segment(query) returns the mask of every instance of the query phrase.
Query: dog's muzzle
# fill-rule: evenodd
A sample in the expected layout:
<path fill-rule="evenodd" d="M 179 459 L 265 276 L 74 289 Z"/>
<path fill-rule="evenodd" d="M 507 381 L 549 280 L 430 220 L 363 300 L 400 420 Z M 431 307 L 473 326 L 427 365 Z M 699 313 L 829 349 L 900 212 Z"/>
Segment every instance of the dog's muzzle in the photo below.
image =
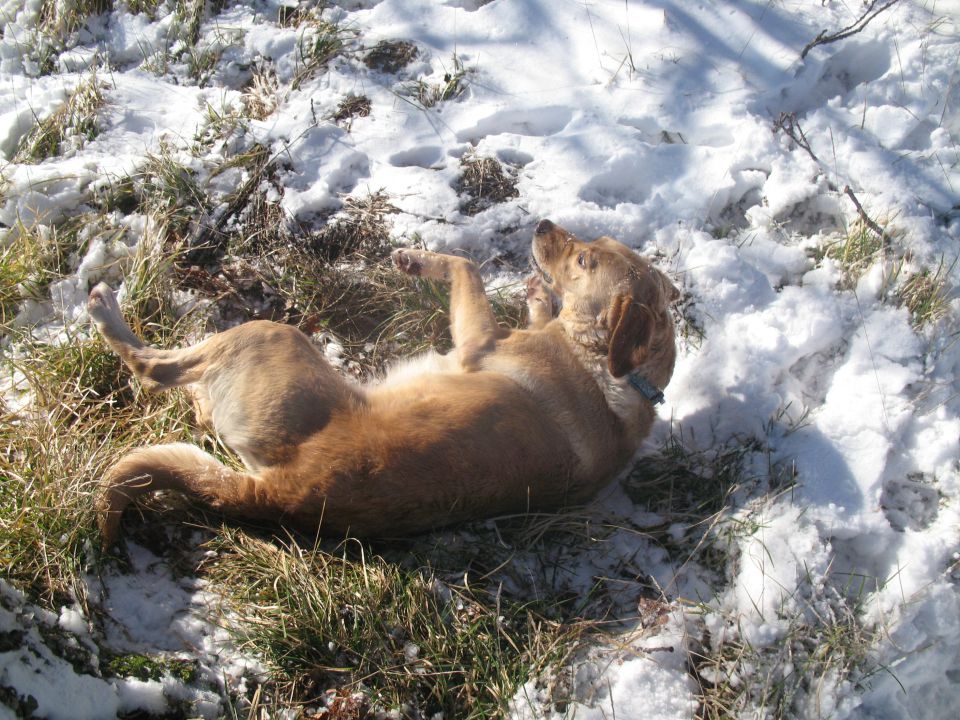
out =
<path fill-rule="evenodd" d="M 553 222 L 547 219 L 542 219 L 538 224 L 535 229 L 535 235 L 542 235 L 550 233 L 556 226 Z"/>

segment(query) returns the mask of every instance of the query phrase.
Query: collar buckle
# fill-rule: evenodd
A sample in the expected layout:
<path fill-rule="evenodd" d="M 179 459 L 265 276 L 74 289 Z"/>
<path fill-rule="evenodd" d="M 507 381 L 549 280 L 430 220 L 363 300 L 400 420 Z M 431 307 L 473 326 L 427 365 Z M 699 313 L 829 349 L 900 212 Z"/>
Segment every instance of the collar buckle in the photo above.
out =
<path fill-rule="evenodd" d="M 665 403 L 665 398 L 664 393 L 643 376 L 638 373 L 632 373 L 627 378 L 630 385 L 635 389 L 649 401 L 655 405 Z"/>

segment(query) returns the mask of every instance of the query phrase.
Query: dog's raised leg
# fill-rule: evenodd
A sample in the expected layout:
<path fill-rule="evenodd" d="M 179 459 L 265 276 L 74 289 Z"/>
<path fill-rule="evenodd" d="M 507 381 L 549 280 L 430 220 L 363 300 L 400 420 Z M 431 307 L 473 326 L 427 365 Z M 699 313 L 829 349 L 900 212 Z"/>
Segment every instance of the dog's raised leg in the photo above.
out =
<path fill-rule="evenodd" d="M 90 293 L 87 304 L 87 311 L 103 338 L 140 380 L 145 389 L 155 392 L 186 384 L 198 382 L 206 365 L 202 344 L 181 350 L 163 350 L 146 345 L 136 336 L 123 319 L 120 307 L 111 289 L 104 283 L 99 283 Z"/>
<path fill-rule="evenodd" d="M 393 252 L 392 259 L 396 267 L 407 274 L 450 283 L 451 334 L 462 365 L 467 368 L 475 367 L 480 356 L 492 350 L 496 340 L 506 336 L 507 331 L 499 327 L 486 294 L 478 266 L 473 262 L 464 258 L 413 249 L 398 249 Z"/>
<path fill-rule="evenodd" d="M 112 291 L 103 283 L 91 291 L 87 310 L 106 341 L 131 369 L 147 390 L 158 391 L 185 385 L 194 400 L 201 422 L 213 427 L 228 446 L 240 455 L 247 467 L 254 471 L 286 461 L 305 438 L 321 430 L 336 411 L 349 411 L 363 405 L 363 393 L 342 378 L 304 334 L 292 327 L 263 321 L 243 324 L 185 348 L 161 349 L 145 345 L 125 323 Z"/>

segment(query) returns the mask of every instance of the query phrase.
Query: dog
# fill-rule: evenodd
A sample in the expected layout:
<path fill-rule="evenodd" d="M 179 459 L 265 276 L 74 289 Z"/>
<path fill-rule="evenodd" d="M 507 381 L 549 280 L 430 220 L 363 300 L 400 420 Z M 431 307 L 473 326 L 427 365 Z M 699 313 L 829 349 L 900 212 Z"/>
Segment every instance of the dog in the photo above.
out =
<path fill-rule="evenodd" d="M 452 350 L 444 355 L 432 352 L 394 368 L 383 380 L 362 386 L 342 378 L 305 334 L 289 325 L 253 320 L 181 349 L 160 349 L 143 344 L 124 321 L 112 291 L 102 282 L 90 292 L 87 310 L 98 331 L 149 392 L 184 386 L 193 398 L 199 422 L 211 427 L 242 460 L 246 471 L 233 471 L 199 448 L 182 442 L 145 447 L 128 452 L 105 474 L 96 512 L 105 547 L 119 539 L 121 514 L 137 496 L 163 489 L 182 491 L 226 514 L 276 523 L 323 536 L 394 537 L 496 515 L 552 510 L 586 502 L 625 467 L 650 429 L 675 364 L 675 336 L 670 307 L 680 295 L 668 277 L 624 245 L 606 236 L 587 243 L 547 219 L 535 227 L 532 248 L 534 274 L 527 283 L 528 327 L 511 331 L 497 325 L 477 265 L 465 258 L 413 249 L 395 249 L 391 260 L 401 273 L 449 283 Z"/>

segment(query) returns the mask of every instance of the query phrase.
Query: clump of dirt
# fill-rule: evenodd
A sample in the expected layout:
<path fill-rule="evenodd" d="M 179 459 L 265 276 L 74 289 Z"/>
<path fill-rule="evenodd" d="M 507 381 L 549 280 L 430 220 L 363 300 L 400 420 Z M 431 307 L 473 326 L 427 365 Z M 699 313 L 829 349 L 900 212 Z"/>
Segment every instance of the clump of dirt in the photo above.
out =
<path fill-rule="evenodd" d="M 412 62 L 419 54 L 416 45 L 408 41 L 398 40 L 385 40 L 380 42 L 367 53 L 363 61 L 368 68 L 388 74 L 396 74 Z"/>

